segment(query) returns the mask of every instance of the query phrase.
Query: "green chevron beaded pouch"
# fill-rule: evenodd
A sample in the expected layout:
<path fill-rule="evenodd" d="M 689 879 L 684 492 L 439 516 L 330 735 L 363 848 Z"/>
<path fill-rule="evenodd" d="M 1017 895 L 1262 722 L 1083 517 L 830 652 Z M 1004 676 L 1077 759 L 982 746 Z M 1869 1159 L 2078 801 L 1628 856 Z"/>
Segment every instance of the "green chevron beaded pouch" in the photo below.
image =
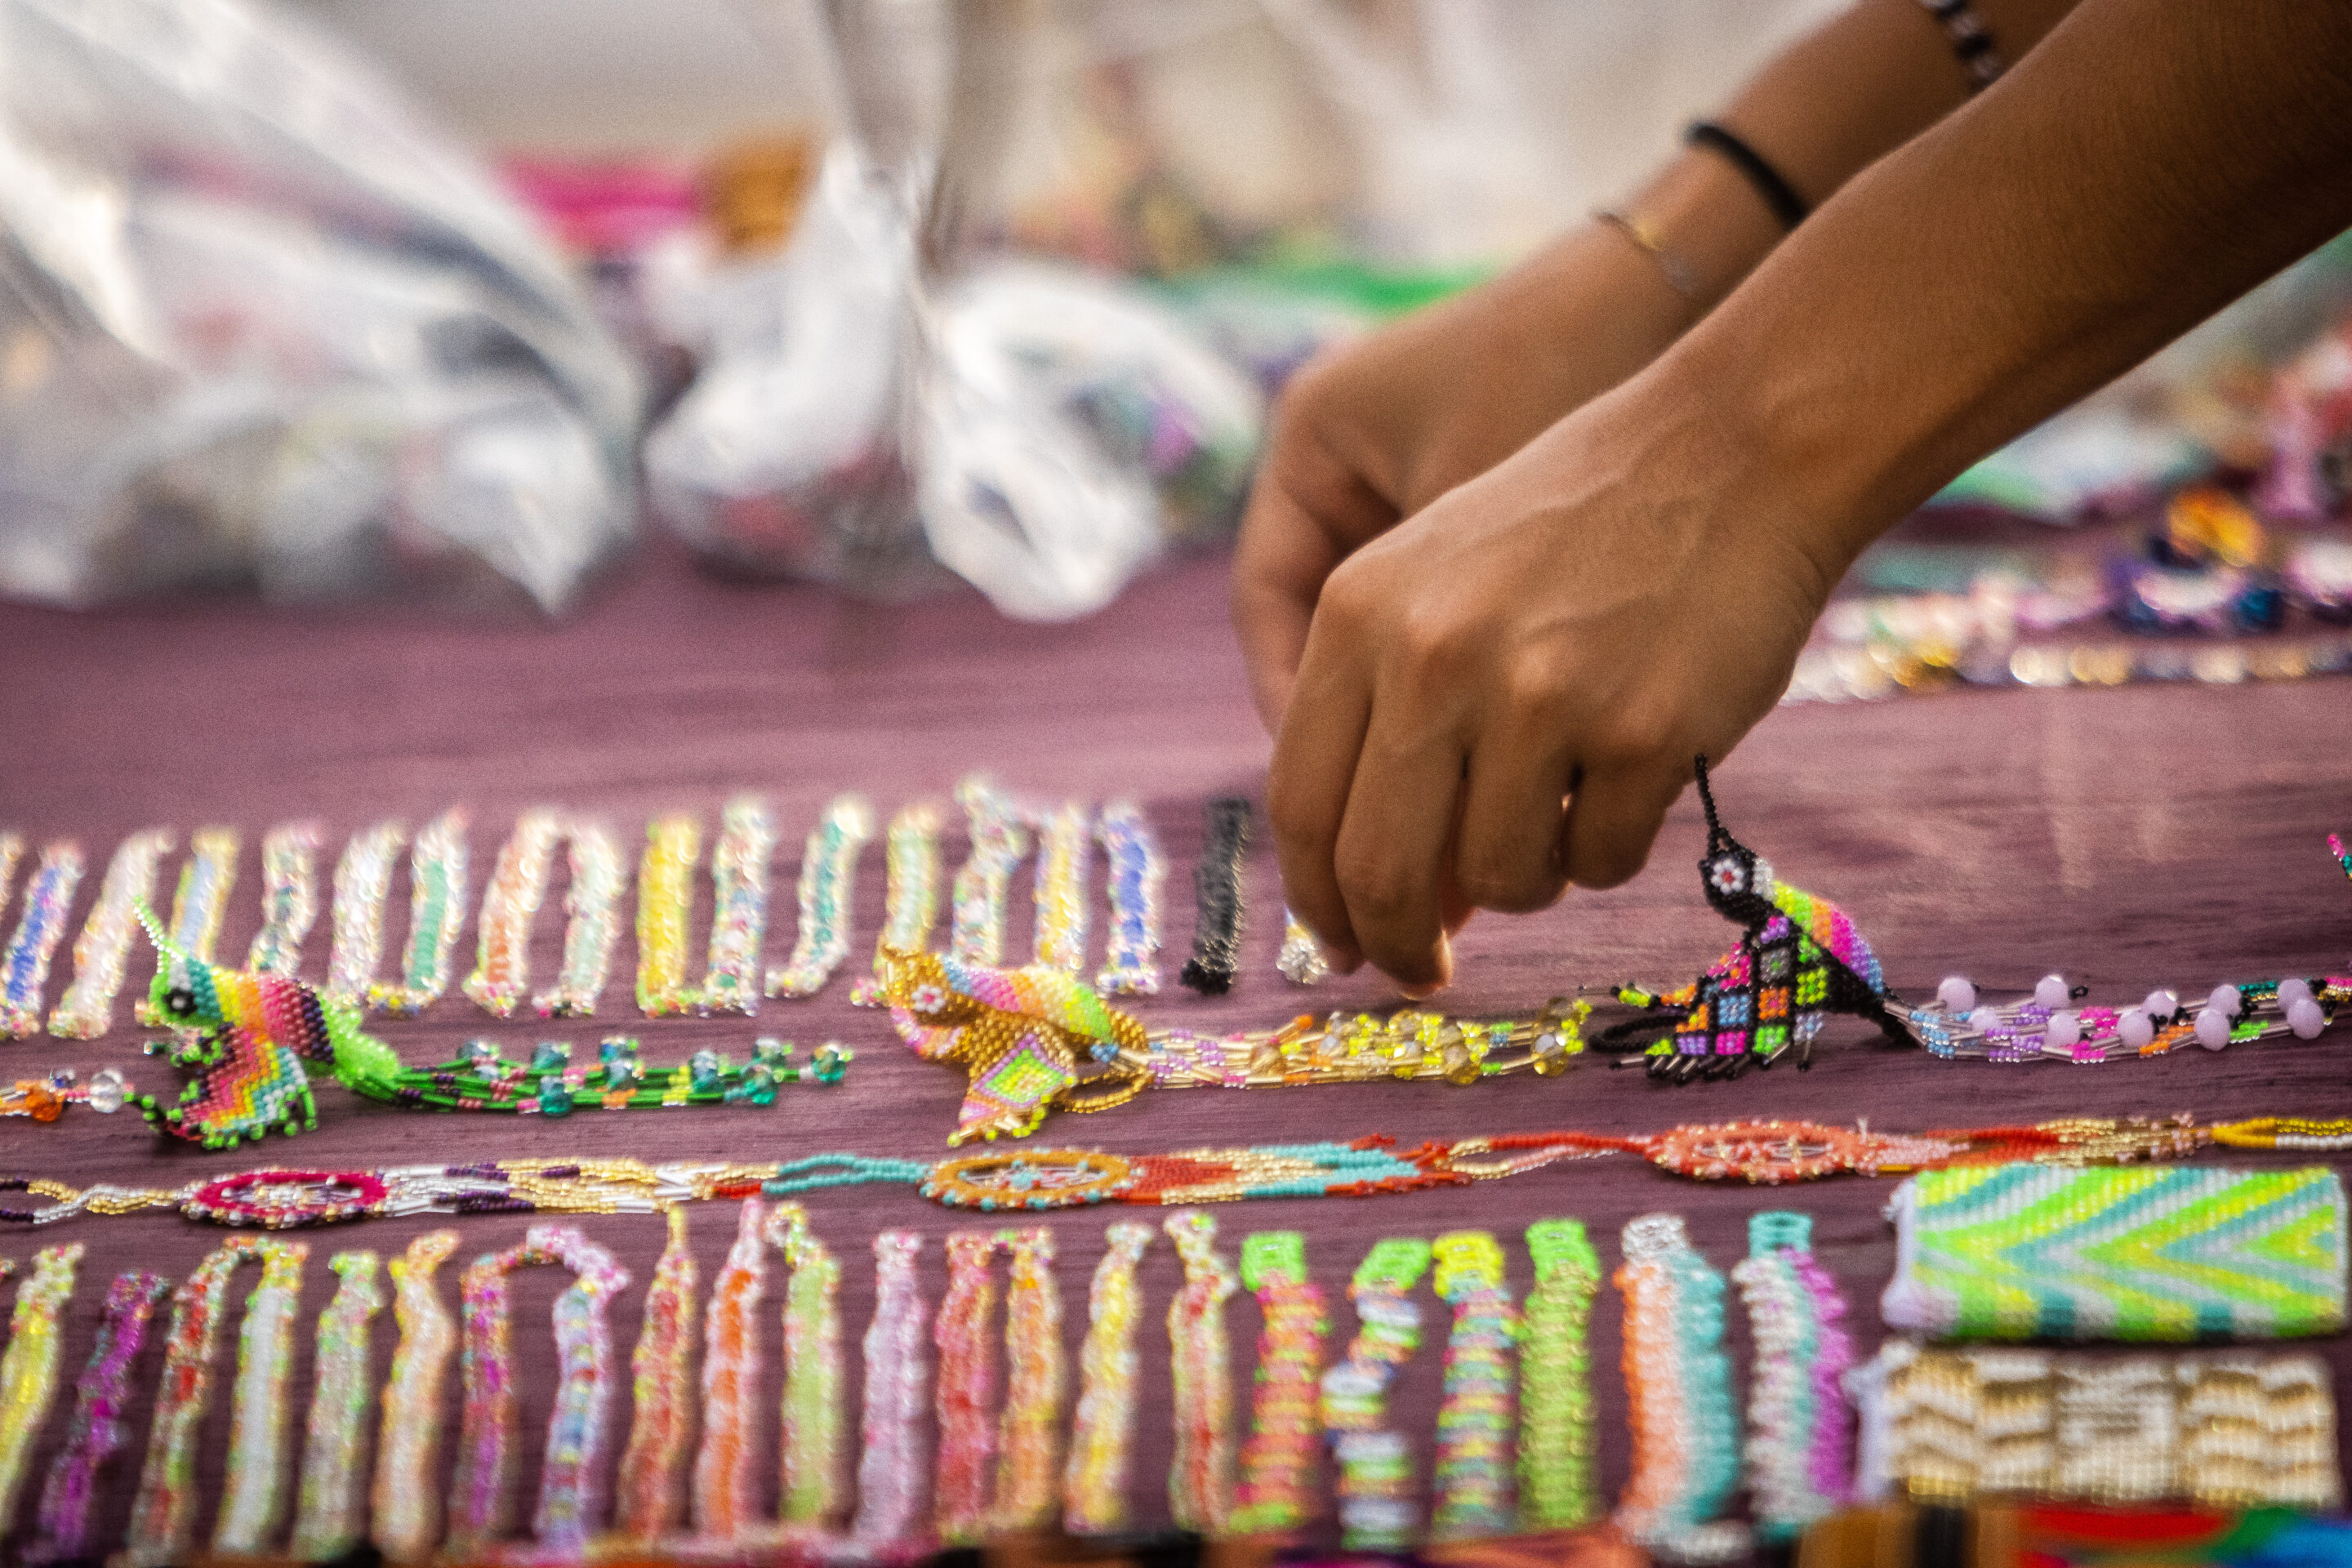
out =
<path fill-rule="evenodd" d="M 1951 1339 L 2183 1342 L 2218 1337 L 2279 1338 L 2335 1333 L 2346 1321 L 2346 1240 L 2342 1184 L 2328 1168 L 2250 1172 L 2180 1167 L 2066 1168 L 2016 1163 L 1923 1172 L 1902 1184 L 1888 1209 L 1898 1228 L 1898 1268 L 1881 1301 L 1890 1327 Z"/>

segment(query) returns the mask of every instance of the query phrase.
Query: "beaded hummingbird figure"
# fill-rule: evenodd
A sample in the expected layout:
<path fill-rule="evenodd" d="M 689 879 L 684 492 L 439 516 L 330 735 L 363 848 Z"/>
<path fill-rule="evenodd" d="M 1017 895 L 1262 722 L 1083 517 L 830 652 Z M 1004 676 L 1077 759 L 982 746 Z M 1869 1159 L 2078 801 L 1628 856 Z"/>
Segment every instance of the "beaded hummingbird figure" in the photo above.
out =
<path fill-rule="evenodd" d="M 392 1048 L 361 1030 L 359 1014 L 294 978 L 230 970 L 194 957 L 170 941 L 142 900 L 136 915 L 163 960 L 150 987 L 152 1012 L 175 1032 L 173 1040 L 147 1047 L 194 1077 L 170 1104 L 152 1095 L 136 1095 L 131 1102 L 160 1131 L 216 1150 L 233 1148 L 274 1131 L 290 1135 L 316 1127 L 316 1108 L 305 1062 L 320 1064 L 356 1092 L 386 1099 L 402 1068 Z"/>
<path fill-rule="evenodd" d="M 1698 1077 L 1735 1077 L 1750 1066 L 1770 1067 L 1794 1049 L 1801 1070 L 1810 1066 L 1811 1044 L 1830 1015 L 1843 1013 L 1874 1021 L 1895 1035 L 1880 963 L 1849 917 L 1838 906 L 1779 879 L 1770 865 L 1724 828 L 1709 784 L 1706 758 L 1697 758 L 1696 779 L 1709 829 L 1707 853 L 1698 865 L 1709 905 L 1743 930 L 1738 942 L 1695 982 L 1662 994 L 1630 986 L 1620 988 L 1620 1000 L 1653 1012 L 1680 1010 L 1682 1018 L 1644 1053 L 1650 1076 L 1683 1083 Z M 1612 1033 L 1641 1029 L 1651 1021 L 1639 1018 Z"/>

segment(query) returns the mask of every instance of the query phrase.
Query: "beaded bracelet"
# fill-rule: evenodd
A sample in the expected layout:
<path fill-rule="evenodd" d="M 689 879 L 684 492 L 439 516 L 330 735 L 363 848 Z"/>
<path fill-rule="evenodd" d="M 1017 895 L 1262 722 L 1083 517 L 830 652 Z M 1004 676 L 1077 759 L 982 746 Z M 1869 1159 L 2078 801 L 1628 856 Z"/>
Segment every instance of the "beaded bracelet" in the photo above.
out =
<path fill-rule="evenodd" d="M 696 1010 L 704 1015 L 755 1016 L 759 1010 L 761 976 L 760 963 L 767 920 L 769 867 L 778 835 L 772 808 L 765 797 L 746 795 L 729 801 L 723 809 L 721 831 L 712 859 L 713 914 L 704 981 L 697 996 Z"/>
<path fill-rule="evenodd" d="M 25 844 L 22 835 L 12 830 L 0 830 L 0 913 L 5 913 L 15 885 L 15 875 L 22 858 Z"/>
<path fill-rule="evenodd" d="M 682 1016 L 692 1011 L 698 996 L 688 980 L 688 927 L 693 894 L 693 874 L 700 856 L 701 826 L 690 815 L 675 815 L 650 821 L 638 871 L 636 1002 L 642 1013 L 654 1017 Z"/>
<path fill-rule="evenodd" d="M 1065 1488 L 1064 1531 L 1072 1535 L 1106 1535 L 1122 1529 L 1127 1520 L 1125 1488 L 1136 1410 L 1137 1352 L 1135 1337 L 1142 1302 L 1136 1270 L 1153 1237 L 1149 1226 L 1121 1221 L 1106 1227 L 1106 1251 L 1097 1265 L 1089 1289 L 1089 1329 L 1080 1354 L 1081 1391 L 1075 1411 Z"/>
<path fill-rule="evenodd" d="M 100 894 L 73 948 L 74 978 L 48 1018 L 49 1033 L 66 1038 L 97 1038 L 112 1026 L 112 1005 L 126 978 L 130 948 L 137 928 L 135 905 L 152 899 L 162 861 L 175 843 L 172 832 L 158 828 L 133 833 L 119 846 L 101 881 Z"/>
<path fill-rule="evenodd" d="M 606 1314 L 610 1300 L 629 1283 L 629 1273 L 575 1227 L 538 1224 L 514 1247 L 480 1256 L 465 1272 L 462 1287 L 465 1326 L 459 1369 L 464 1393 L 458 1452 L 450 1487 L 453 1513 L 446 1549 L 453 1554 L 479 1553 L 506 1529 L 506 1496 L 513 1471 L 517 1416 L 511 1343 L 509 1275 L 520 1267 L 555 1266 L 572 1270 L 574 1281 L 556 1298 L 553 1313 L 558 1363 L 556 1397 L 551 1412 L 532 1531 L 541 1552 L 575 1552 L 584 1547 L 597 1515 L 612 1382 L 610 1331 Z"/>
<path fill-rule="evenodd" d="M 1526 1301 L 1521 1366 L 1522 1391 L 1518 1480 L 1521 1525 L 1528 1531 L 1573 1530 L 1591 1524 L 1600 1511 L 1594 1472 L 1597 1449 L 1587 1338 L 1591 1307 L 1601 1277 L 1601 1265 L 1581 1223 L 1571 1218 L 1537 1220 L 1525 1233 L 1536 1279 Z"/>
<path fill-rule="evenodd" d="M 782 1523 L 797 1530 L 820 1532 L 832 1523 L 842 1504 L 844 1374 L 840 1342 L 838 1260 L 815 1237 L 800 1205 L 785 1203 L 772 1211 L 763 1232 L 769 1243 L 784 1255 L 790 1268 L 783 1315 L 785 1375 L 781 1442 L 781 1494 Z"/>
<path fill-rule="evenodd" d="M 1106 994 L 1151 995 L 1159 994 L 1163 889 L 1168 866 L 1148 816 L 1135 802 L 1123 800 L 1105 805 L 1095 830 L 1106 856 L 1110 918 L 1104 967 L 1096 975 L 1096 987 Z"/>
<path fill-rule="evenodd" d="M 856 868 L 865 845 L 873 837 L 875 824 L 872 807 L 861 795 L 842 795 L 830 803 L 805 843 L 797 889 L 799 927 L 789 963 L 767 973 L 767 992 L 771 996 L 801 997 L 815 994 L 849 954 L 855 910 Z M 893 822 L 892 855 L 897 856 L 898 824 Z M 928 919 L 921 936 L 928 937 Z"/>
<path fill-rule="evenodd" d="M 450 807 L 417 833 L 410 856 L 411 890 L 410 926 L 400 983 L 370 984 L 367 994 L 370 1005 L 396 1017 L 416 1017 L 448 989 L 454 949 L 466 919 L 468 900 L 467 833 L 469 818 L 464 807 Z"/>
<path fill-rule="evenodd" d="M 971 847 L 967 859 L 954 878 L 951 893 L 951 954 L 965 963 L 994 965 L 1003 954 L 1007 907 L 1012 874 L 1028 852 L 1029 839 L 1018 808 L 1008 795 L 984 776 L 973 775 L 958 784 L 954 795 L 967 814 Z"/>
<path fill-rule="evenodd" d="M 302 946 L 316 921 L 318 911 L 317 854 L 323 842 L 323 827 L 316 821 L 303 820 L 277 826 L 267 832 L 262 842 L 263 893 L 263 921 L 248 951 L 246 967 L 252 972 L 291 976 L 299 970 Z"/>
<path fill-rule="evenodd" d="M 395 859 L 407 838 L 404 824 L 386 820 L 352 834 L 339 859 L 333 880 L 332 935 L 326 994 L 344 1006 L 363 1005 L 380 963 L 385 912 Z"/>
<path fill-rule="evenodd" d="M 1402 1552 L 1412 1545 L 1417 1525 L 1411 1450 L 1401 1434 L 1384 1427 L 1388 1387 L 1397 1368 L 1412 1359 L 1420 1345 L 1421 1312 L 1410 1293 L 1430 1265 L 1429 1244 L 1414 1238 L 1385 1238 L 1376 1243 L 1354 1273 L 1349 1291 L 1360 1322 L 1344 1359 L 1323 1374 L 1320 1415 L 1339 1470 L 1336 1489 L 1343 1544 L 1349 1551 Z"/>
<path fill-rule="evenodd" d="M 1633 1473 L 1620 1500 L 1615 1523 L 1629 1541 L 1674 1561 L 1704 1563 L 1732 1561 L 1749 1549 L 1748 1527 L 1716 1518 L 1739 1478 L 1737 1420 L 1731 1399 L 1729 1361 L 1723 1345 L 1725 1279 L 1691 1247 L 1681 1216 L 1654 1213 L 1628 1222 L 1621 1238 L 1624 1262 L 1613 1278 L 1625 1300 L 1622 1360 L 1633 1442 Z"/>
<path fill-rule="evenodd" d="M 1316 938 L 1297 915 L 1286 906 L 1284 933 L 1276 962 L 1277 971 L 1293 984 L 1307 988 L 1321 984 L 1330 974 L 1330 965 Z"/>
<path fill-rule="evenodd" d="M 105 1068 L 92 1074 L 88 1083 L 80 1083 L 73 1068 L 58 1068 L 40 1079 L 20 1079 L 10 1085 L 0 1085 L 0 1117 L 26 1117 L 43 1123 L 57 1121 L 68 1105 L 84 1104 L 103 1114 L 111 1114 L 126 1103 L 131 1088 L 118 1068 Z"/>
<path fill-rule="evenodd" d="M 562 837 L 562 818 L 552 808 L 541 807 L 523 811 L 499 853 L 484 891 L 478 922 L 477 962 L 462 988 L 466 995 L 495 1017 L 509 1017 L 528 994 L 530 934 L 550 879 L 554 850 Z"/>
<path fill-rule="evenodd" d="M 1173 1386 L 1175 1455 L 1169 1477 L 1171 1516 L 1178 1528 L 1202 1534 L 1222 1533 L 1230 1511 L 1234 1461 L 1227 1338 L 1223 1317 L 1224 1305 L 1238 1285 L 1231 1266 L 1213 1248 L 1217 1225 L 1212 1215 L 1184 1209 L 1169 1216 L 1162 1224 L 1183 1265 L 1184 1283 L 1171 1302 L 1168 1317 Z"/>
<path fill-rule="evenodd" d="M 986 1336 L 996 1291 L 989 1268 L 999 1237 L 983 1231 L 957 1231 L 945 1238 L 948 1282 L 932 1330 L 939 1360 L 935 1396 L 939 1447 L 934 1500 L 939 1538 L 951 1545 L 975 1543 L 987 1533 L 986 1500 L 994 1435 L 988 1411 L 994 1399 L 994 1359 Z"/>
<path fill-rule="evenodd" d="M 998 1470 L 991 1529 L 1000 1534 L 1036 1531 L 1051 1524 L 1059 1491 L 1060 1467 L 1057 1442 L 1066 1384 L 1059 1290 L 1053 1271 L 1055 1250 L 1052 1231 L 1035 1227 L 1002 1231 L 997 1239 L 1008 1254 L 1005 1340 L 1008 1373 L 997 1441 Z"/>
<path fill-rule="evenodd" d="M 439 1537 L 439 1498 L 435 1483 L 442 1423 L 442 1388 L 448 1363 L 457 1344 L 456 1324 L 435 1286 L 435 1274 L 458 1246 L 457 1232 L 442 1228 L 417 1236 L 389 1266 L 399 1338 L 383 1391 L 383 1410 L 372 1494 L 372 1538 L 378 1550 L 393 1561 L 413 1561 L 427 1555 Z"/>
<path fill-rule="evenodd" d="M 128 1437 L 124 1413 L 130 1404 L 130 1377 L 155 1306 L 170 1292 L 170 1280 L 150 1272 L 125 1271 L 111 1282 L 92 1352 L 77 1385 L 75 1407 L 63 1445 L 50 1468 L 39 1504 L 37 1540 L 24 1555 L 27 1563 L 71 1562 L 89 1556 L 89 1514 L 100 1478 Z"/>
<path fill-rule="evenodd" d="M 1759 1534 L 1767 1542 L 1786 1542 L 1852 1500 L 1844 1475 L 1850 1427 L 1841 1381 L 1853 1361 L 1852 1343 L 1840 1323 L 1847 1309 L 1835 1281 L 1811 1251 L 1811 1216 L 1788 1211 L 1766 1211 L 1749 1216 L 1749 1257 L 1731 1270 L 1751 1318 L 1754 1359 L 1749 1407 L 1750 1435 L 1746 1447 L 1753 1509 Z"/>
<path fill-rule="evenodd" d="M 942 818 L 937 806 L 926 801 L 905 805 L 892 819 L 887 833 L 887 879 L 885 927 L 877 946 L 873 976 L 858 983 L 850 1000 L 856 1005 L 882 1005 L 878 979 L 884 971 L 884 955 L 891 952 L 921 952 L 927 950 L 937 917 L 941 870 L 940 838 Z"/>
<path fill-rule="evenodd" d="M 1454 1308 L 1446 1354 L 1433 1467 L 1435 1497 L 1431 1534 L 1439 1542 L 1510 1533 L 1516 1521 L 1512 1502 L 1512 1436 L 1517 1425 L 1517 1374 L 1512 1357 L 1521 1321 L 1507 1287 L 1501 1247 L 1486 1231 L 1461 1231 L 1444 1234 L 1432 1242 L 1433 1293 Z"/>
<path fill-rule="evenodd" d="M 705 1322 L 705 1351 L 701 1373 L 701 1440 L 692 1475 L 692 1517 L 695 1534 L 704 1541 L 730 1542 L 758 1517 L 751 1465 L 759 1427 L 753 1400 L 761 1376 L 759 1309 L 764 1295 L 766 1272 L 765 1207 L 758 1197 L 750 1197 L 740 1207 L 736 1237 L 716 1281 Z"/>
<path fill-rule="evenodd" d="M 1089 923 L 1089 863 L 1092 837 L 1090 813 L 1085 802 L 1071 801 L 1031 819 L 1038 847 L 1033 890 L 1034 925 L 1033 963 L 1076 976 L 1084 973 Z"/>
<path fill-rule="evenodd" d="M 30 1448 L 46 1424 L 55 1399 L 60 1354 L 59 1316 L 72 1293 L 83 1243 L 43 1247 L 37 1255 L 32 1275 L 20 1286 L 12 1315 L 7 1349 L 0 1354 L 0 1535 L 8 1534 L 16 1516 L 18 1491 L 26 1470 Z"/>
<path fill-rule="evenodd" d="M 908 1542 L 926 1477 L 920 1432 L 929 1373 L 922 1347 L 926 1321 L 916 1268 L 923 1240 L 919 1233 L 892 1230 L 875 1237 L 876 1297 L 874 1314 L 863 1343 L 864 1377 L 863 1446 L 857 1478 L 858 1508 L 850 1532 L 854 1544 L 878 1556 Z"/>
<path fill-rule="evenodd" d="M 55 952 L 62 938 L 72 900 L 84 869 L 80 847 L 71 840 L 59 840 L 46 846 L 26 886 L 22 913 L 6 948 L 0 951 L 0 1039 L 26 1037 L 40 1031 L 45 985 Z"/>
<path fill-rule="evenodd" d="M 257 1554 L 276 1531 L 282 1512 L 292 1333 L 309 1248 L 303 1242 L 280 1242 L 263 1256 L 261 1278 L 247 1297 L 239 1335 L 237 1365 L 233 1386 L 231 1434 L 225 1486 L 214 1537 L 214 1549 L 221 1553 Z"/>
<path fill-rule="evenodd" d="M 371 1250 L 335 1253 L 328 1266 L 341 1279 L 336 1293 L 316 1321 L 315 1377 L 304 1445 L 296 1520 L 288 1549 L 289 1555 L 305 1562 L 331 1562 L 352 1551 L 362 1541 L 362 1495 L 361 1464 L 367 1414 L 374 1394 L 371 1360 L 371 1326 L 385 1300 L 378 1280 L 380 1258 Z"/>
<path fill-rule="evenodd" d="M 1317 1457 L 1321 1436 L 1317 1398 L 1328 1322 L 1322 1293 L 1310 1278 L 1299 1232 L 1255 1232 L 1244 1240 L 1239 1271 L 1241 1285 L 1256 1296 L 1262 1314 L 1250 1434 L 1240 1456 L 1239 1501 L 1228 1522 L 1238 1535 L 1285 1539 L 1302 1530 L 1312 1518 Z"/>
<path fill-rule="evenodd" d="M 621 928 L 620 909 L 628 883 L 628 870 L 618 842 L 604 823 L 575 817 L 568 823 L 570 884 L 566 896 L 567 923 L 562 959 L 556 987 L 534 997 L 533 1007 L 542 1018 L 593 1016 L 606 983 L 611 956 Z"/>
<path fill-rule="evenodd" d="M 1205 829 L 1202 854 L 1195 868 L 1196 920 L 1192 953 L 1179 977 L 1185 985 L 1205 995 L 1226 994 L 1238 971 L 1239 949 L 1244 924 L 1244 889 L 1243 871 L 1251 822 L 1251 804 L 1244 797 L 1218 797 L 1204 805 Z"/>
<path fill-rule="evenodd" d="M 688 1365 L 699 1270 L 688 1247 L 685 1210 L 674 1207 L 667 1215 L 667 1243 L 656 1264 L 646 1299 L 639 1336 L 632 1354 L 633 1402 L 629 1436 L 621 1458 L 615 1489 L 614 1533 L 623 1540 L 648 1544 L 676 1527 L 681 1509 L 680 1466 L 692 1414 Z"/>
<path fill-rule="evenodd" d="M 172 950 L 159 950 L 156 973 L 163 990 L 188 985 L 188 961 L 209 962 L 213 959 L 219 931 L 236 878 L 241 837 L 233 828 L 200 828 L 191 836 L 189 860 L 184 864 L 177 882 L 169 925 Z M 139 1023 L 149 1027 L 162 1026 L 169 1020 L 152 1003 L 142 1003 L 133 1010 Z M 133 911 L 145 896 L 143 888 L 133 900 Z"/>

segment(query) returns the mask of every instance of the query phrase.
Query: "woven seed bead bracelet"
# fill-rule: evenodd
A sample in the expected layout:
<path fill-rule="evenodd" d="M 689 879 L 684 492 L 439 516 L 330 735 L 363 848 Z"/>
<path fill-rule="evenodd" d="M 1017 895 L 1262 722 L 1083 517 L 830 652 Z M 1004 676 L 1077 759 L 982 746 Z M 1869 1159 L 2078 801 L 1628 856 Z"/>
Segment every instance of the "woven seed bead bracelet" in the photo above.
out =
<path fill-rule="evenodd" d="M 171 851 L 175 839 L 170 831 L 158 828 L 132 833 L 117 847 L 102 880 L 99 896 L 73 948 L 74 977 L 48 1020 L 49 1033 L 66 1038 L 95 1038 L 106 1033 L 113 1022 L 112 1005 L 126 978 L 131 946 L 137 931 L 135 906 L 142 900 L 152 901 L 163 858 Z"/>

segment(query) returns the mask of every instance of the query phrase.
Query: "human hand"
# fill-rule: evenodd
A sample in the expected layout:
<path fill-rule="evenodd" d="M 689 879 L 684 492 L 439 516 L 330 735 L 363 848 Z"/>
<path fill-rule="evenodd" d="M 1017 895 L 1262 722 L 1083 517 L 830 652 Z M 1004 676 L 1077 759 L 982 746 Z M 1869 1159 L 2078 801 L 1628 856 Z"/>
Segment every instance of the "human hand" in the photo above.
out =
<path fill-rule="evenodd" d="M 1601 889 L 1624 882 L 1643 866 L 1665 810 L 1691 777 L 1696 754 L 1719 760 L 1780 697 L 1799 649 L 1844 564 L 1791 520 L 1806 515 L 1792 489 L 1709 399 L 1664 385 L 1654 373 L 1570 416 L 1508 459 L 1357 550 L 1328 574 L 1276 746 L 1268 801 L 1287 901 L 1344 969 L 1366 959 L 1418 994 L 1451 979 L 1449 936 L 1472 907 L 1526 912 L 1553 903 L 1570 884 Z"/>

